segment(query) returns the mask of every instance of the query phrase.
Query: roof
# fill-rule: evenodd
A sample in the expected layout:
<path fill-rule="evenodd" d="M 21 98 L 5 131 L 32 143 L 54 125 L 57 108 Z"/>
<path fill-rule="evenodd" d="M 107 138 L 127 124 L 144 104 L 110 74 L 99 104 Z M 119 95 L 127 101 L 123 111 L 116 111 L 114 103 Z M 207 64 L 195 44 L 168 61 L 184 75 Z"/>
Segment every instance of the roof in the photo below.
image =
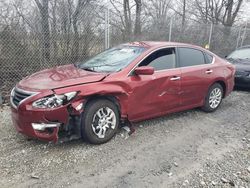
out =
<path fill-rule="evenodd" d="M 201 47 L 190 44 L 176 42 L 160 41 L 137 41 L 133 42 L 126 43 L 126 45 L 137 46 L 138 46 L 150 48 L 155 48 L 167 46 L 191 46 L 201 48 Z"/>
<path fill-rule="evenodd" d="M 168 47 L 186 47 L 195 48 L 201 50 L 210 54 L 210 55 L 217 56 L 217 55 L 210 51 L 200 46 L 195 45 L 186 43 L 173 42 L 163 41 L 137 41 L 133 42 L 130 42 L 123 45 L 126 45 L 135 46 L 153 49 Z"/>

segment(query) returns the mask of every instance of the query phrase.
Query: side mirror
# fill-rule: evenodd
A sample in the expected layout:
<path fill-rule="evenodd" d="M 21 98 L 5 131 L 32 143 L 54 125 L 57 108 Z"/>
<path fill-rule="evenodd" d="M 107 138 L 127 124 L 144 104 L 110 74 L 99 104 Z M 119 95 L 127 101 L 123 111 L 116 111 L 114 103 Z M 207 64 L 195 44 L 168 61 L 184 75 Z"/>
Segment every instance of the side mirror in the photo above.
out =
<path fill-rule="evenodd" d="M 154 74 L 154 68 L 153 67 L 145 66 L 140 66 L 142 67 L 137 67 L 135 70 L 135 74 L 138 75 L 150 75 Z"/>

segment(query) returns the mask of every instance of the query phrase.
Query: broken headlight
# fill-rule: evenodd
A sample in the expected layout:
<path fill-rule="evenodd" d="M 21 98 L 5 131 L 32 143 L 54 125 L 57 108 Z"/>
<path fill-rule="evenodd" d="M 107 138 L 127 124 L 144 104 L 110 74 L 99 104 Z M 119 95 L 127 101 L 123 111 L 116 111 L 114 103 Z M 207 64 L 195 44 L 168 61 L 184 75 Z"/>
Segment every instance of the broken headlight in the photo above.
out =
<path fill-rule="evenodd" d="M 53 108 L 60 107 L 60 106 L 65 104 L 74 98 L 77 94 L 77 92 L 71 92 L 60 95 L 56 95 L 56 94 L 46 97 L 40 99 L 34 102 L 33 102 L 32 106 L 35 108 Z"/>

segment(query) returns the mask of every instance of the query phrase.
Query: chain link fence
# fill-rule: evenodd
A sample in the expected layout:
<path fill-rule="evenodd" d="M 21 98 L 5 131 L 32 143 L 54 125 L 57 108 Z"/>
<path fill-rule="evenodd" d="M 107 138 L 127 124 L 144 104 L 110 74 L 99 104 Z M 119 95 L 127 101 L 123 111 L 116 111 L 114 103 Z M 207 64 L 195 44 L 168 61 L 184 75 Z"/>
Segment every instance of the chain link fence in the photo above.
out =
<path fill-rule="evenodd" d="M 89 5 L 84 6 L 84 11 L 77 12 L 76 6 L 74 11 L 67 7 L 63 3 L 58 5 L 55 10 L 51 6 L 51 14 L 49 18 L 48 31 L 43 32 L 42 24 L 43 20 L 35 13 L 32 24 L 28 22 L 20 12 L 18 15 L 20 20 L 7 23 L 1 22 L 0 27 L 0 103 L 8 103 L 11 88 L 13 88 L 17 82 L 26 76 L 43 69 L 82 61 L 108 48 L 125 42 L 143 40 L 172 41 L 190 43 L 201 46 L 209 45 L 210 50 L 223 57 L 238 47 L 243 45 L 250 44 L 250 30 L 247 26 L 231 27 L 225 27 L 221 25 L 203 24 L 194 21 L 190 21 L 182 24 L 180 16 L 176 15 L 161 22 L 157 22 L 150 20 L 143 24 L 141 33 L 136 35 L 131 32 L 125 32 L 121 23 L 118 23 L 116 13 L 104 7 Z M 57 15 L 52 11 L 59 11 Z"/>

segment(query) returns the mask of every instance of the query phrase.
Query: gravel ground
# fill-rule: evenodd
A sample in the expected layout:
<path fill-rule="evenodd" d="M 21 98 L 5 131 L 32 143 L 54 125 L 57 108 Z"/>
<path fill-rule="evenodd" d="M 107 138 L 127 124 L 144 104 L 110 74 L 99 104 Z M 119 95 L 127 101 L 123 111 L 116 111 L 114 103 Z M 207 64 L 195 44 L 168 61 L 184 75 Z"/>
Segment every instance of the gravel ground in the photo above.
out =
<path fill-rule="evenodd" d="M 197 109 L 179 113 L 139 123 L 135 125 L 136 132 L 128 138 L 124 138 L 124 131 L 120 132 L 116 137 L 106 144 L 97 146 L 78 141 L 74 141 L 58 144 L 50 144 L 27 139 L 15 131 L 10 120 L 9 108 L 0 109 L 0 152 L 0 187 L 99 187 L 233 187 L 246 188 L 250 186 L 250 91 L 235 91 L 227 98 L 223 102 L 220 108 L 214 113 L 207 114 Z"/>

